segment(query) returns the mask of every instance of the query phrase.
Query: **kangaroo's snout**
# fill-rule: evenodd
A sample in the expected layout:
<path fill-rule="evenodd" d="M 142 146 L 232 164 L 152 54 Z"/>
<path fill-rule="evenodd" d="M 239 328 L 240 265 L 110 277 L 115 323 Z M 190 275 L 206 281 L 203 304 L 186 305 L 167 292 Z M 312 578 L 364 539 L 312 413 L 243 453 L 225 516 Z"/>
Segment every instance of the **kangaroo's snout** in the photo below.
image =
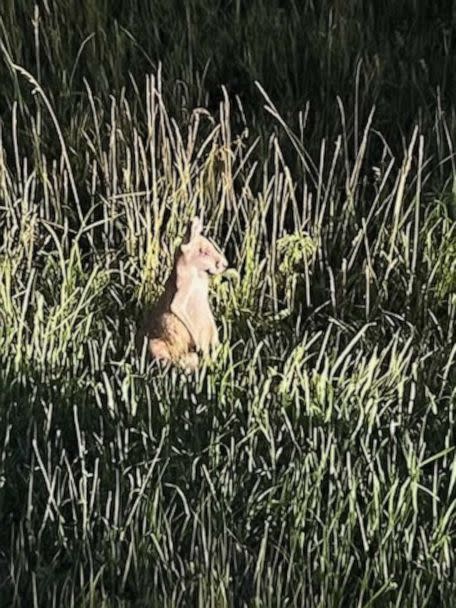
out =
<path fill-rule="evenodd" d="M 228 263 L 226 259 L 222 259 L 224 260 L 217 260 L 216 262 L 216 266 L 217 270 L 222 272 L 223 271 L 227 269 L 228 265 Z"/>

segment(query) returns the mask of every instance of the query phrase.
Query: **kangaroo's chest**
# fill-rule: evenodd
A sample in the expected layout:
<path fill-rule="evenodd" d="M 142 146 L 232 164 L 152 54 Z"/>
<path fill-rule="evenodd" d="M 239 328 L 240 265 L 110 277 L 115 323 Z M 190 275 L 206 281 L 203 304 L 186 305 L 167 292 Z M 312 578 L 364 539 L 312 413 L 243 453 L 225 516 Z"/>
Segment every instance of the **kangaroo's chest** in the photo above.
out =
<path fill-rule="evenodd" d="M 213 323 L 213 315 L 209 300 L 207 289 L 203 293 L 200 289 L 195 289 L 189 294 L 188 311 L 189 316 L 191 316 L 192 324 L 198 334 L 205 334 L 212 325 Z"/>
<path fill-rule="evenodd" d="M 217 340 L 215 323 L 209 301 L 208 292 L 208 285 L 206 281 L 193 280 L 188 282 L 184 289 L 178 290 L 174 299 L 171 309 L 182 320 L 189 330 L 197 348 L 203 351 L 207 351 L 210 345 Z"/>

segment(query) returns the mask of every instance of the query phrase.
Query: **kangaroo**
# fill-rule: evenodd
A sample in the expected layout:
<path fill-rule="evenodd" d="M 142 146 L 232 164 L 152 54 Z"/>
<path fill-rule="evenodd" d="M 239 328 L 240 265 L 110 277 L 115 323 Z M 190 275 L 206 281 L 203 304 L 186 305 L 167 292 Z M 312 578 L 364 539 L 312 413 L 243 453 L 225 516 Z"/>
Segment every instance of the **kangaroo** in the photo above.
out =
<path fill-rule="evenodd" d="M 176 255 L 173 268 L 166 282 L 163 294 L 146 313 L 137 335 L 137 344 L 141 349 L 146 336 L 148 343 L 148 352 L 153 359 L 174 363 L 189 371 L 195 371 L 199 364 L 198 352 L 207 355 L 218 343 L 218 332 L 209 302 L 209 276 L 220 274 L 228 267 L 227 260 L 208 239 L 202 236 L 202 221 L 197 217 L 193 217 L 186 240 L 180 247 Z"/>

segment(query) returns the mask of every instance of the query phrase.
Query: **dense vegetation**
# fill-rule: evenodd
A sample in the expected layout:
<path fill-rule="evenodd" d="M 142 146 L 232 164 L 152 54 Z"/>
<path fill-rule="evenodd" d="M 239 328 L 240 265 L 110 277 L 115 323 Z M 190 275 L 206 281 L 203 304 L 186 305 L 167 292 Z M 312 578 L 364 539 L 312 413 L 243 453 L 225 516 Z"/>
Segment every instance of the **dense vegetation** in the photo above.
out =
<path fill-rule="evenodd" d="M 0 605 L 16 607 L 223 607 L 428 607 L 456 605 L 455 313 L 456 309 L 455 19 L 451 2 L 332 0 L 187 0 L 80 0 L 1 0 L 0 19 Z M 145 302 L 158 295 L 190 216 L 203 215 L 209 233 L 225 250 L 233 269 L 212 284 L 211 297 L 223 340 L 218 356 L 195 376 L 160 368 L 134 353 L 135 324 Z"/>

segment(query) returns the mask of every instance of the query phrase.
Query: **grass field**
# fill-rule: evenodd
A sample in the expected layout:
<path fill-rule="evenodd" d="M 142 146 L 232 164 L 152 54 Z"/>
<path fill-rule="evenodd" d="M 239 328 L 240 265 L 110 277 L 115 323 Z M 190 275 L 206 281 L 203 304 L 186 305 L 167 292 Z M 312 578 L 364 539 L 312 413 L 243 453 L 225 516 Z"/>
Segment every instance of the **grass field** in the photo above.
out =
<path fill-rule="evenodd" d="M 139 2 L 44 0 L 2 0 L 0 20 L 0 607 L 191 607 L 428 608 L 456 606 L 456 323 L 455 46 L 451 3 L 386 2 L 382 11 L 359 0 L 212 2 L 206 0 Z M 204 218 L 208 233 L 225 251 L 232 269 L 212 283 L 211 298 L 222 340 L 219 354 L 195 376 L 160 368 L 134 353 L 135 326 L 144 304 L 158 296 L 189 218 L 197 212 Z"/>

